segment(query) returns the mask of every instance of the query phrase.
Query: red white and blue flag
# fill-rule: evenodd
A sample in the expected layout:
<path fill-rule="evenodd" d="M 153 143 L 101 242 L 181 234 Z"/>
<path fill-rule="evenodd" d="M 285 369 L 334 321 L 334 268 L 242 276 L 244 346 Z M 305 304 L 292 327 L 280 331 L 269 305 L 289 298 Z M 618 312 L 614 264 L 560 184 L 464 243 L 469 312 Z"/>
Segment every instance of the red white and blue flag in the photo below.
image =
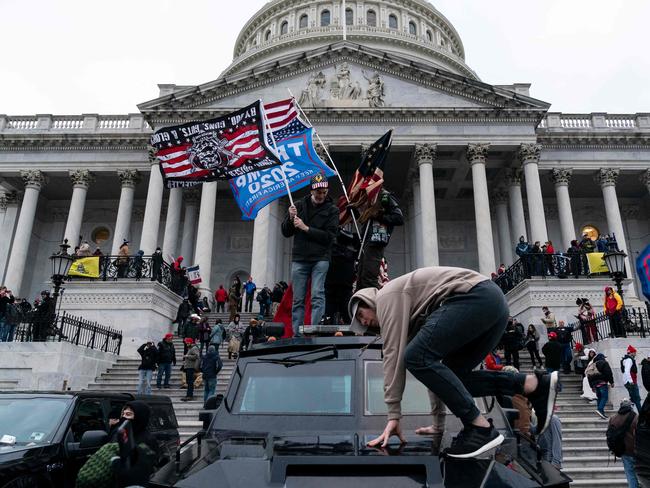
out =
<path fill-rule="evenodd" d="M 650 301 L 650 245 L 648 245 L 639 255 L 636 260 L 637 275 L 642 285 L 642 291 L 647 300 Z"/>

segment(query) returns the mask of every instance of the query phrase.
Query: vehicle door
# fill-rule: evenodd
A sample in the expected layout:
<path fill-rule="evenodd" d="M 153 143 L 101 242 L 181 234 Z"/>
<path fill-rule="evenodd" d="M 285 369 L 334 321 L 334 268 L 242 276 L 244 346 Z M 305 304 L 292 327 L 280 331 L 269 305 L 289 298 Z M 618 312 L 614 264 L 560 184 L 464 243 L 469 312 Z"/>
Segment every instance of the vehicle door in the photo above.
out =
<path fill-rule="evenodd" d="M 83 398 L 79 402 L 71 420 L 65 439 L 66 461 L 66 486 L 74 486 L 79 469 L 83 466 L 87 459 L 99 449 L 99 447 L 85 448 L 80 444 L 84 433 L 91 431 L 103 431 L 108 432 L 105 410 L 102 399 L 98 398 Z"/>

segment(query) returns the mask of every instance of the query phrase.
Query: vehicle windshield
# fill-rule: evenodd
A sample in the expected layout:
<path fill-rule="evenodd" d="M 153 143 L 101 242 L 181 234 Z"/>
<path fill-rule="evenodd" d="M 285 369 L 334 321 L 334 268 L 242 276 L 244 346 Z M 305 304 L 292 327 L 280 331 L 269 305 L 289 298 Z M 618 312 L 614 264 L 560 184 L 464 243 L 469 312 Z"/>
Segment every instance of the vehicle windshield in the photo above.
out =
<path fill-rule="evenodd" d="M 14 444 L 11 438 L 15 438 L 15 445 L 36 444 L 42 444 L 49 443 L 58 427 L 65 412 L 72 400 L 68 398 L 36 398 L 8 398 L 0 399 L 0 436 L 5 444 Z"/>
<path fill-rule="evenodd" d="M 234 406 L 234 412 L 244 414 L 283 414 L 320 415 L 334 414 L 343 415 L 352 413 L 352 393 L 355 361 L 328 360 L 323 362 L 302 364 L 296 367 L 288 368 L 281 364 L 265 363 L 247 363 Z"/>
<path fill-rule="evenodd" d="M 381 361 L 365 361 L 365 376 L 366 390 L 365 415 L 387 415 L 387 409 L 384 399 L 384 386 L 383 365 Z M 431 411 L 431 406 L 427 390 L 425 386 L 417 380 L 407 371 L 406 374 L 406 383 L 401 403 L 402 415 L 428 415 Z"/>

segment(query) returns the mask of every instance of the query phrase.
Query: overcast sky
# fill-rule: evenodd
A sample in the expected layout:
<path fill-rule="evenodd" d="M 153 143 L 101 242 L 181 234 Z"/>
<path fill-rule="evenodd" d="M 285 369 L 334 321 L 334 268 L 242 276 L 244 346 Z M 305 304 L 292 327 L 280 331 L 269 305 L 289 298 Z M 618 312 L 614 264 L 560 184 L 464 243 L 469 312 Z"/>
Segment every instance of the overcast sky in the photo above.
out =
<path fill-rule="evenodd" d="M 157 97 L 157 83 L 198 84 L 213 80 L 232 61 L 232 48 L 241 27 L 267 1 L 263 0 L 185 0 L 181 1 L 161 0 L 0 0 L 0 31 L 2 35 L 2 67 L 0 71 L 0 112 L 11 115 L 45 113 L 62 114 L 98 113 L 111 114 L 136 112 L 138 103 Z M 552 104 L 551 111 L 629 113 L 650 111 L 650 39 L 649 34 L 650 0 L 605 1 L 596 0 L 439 0 L 432 2 L 455 26 L 464 44 L 467 63 L 484 82 L 498 84 L 521 82 L 532 83 L 531 95 Z"/>

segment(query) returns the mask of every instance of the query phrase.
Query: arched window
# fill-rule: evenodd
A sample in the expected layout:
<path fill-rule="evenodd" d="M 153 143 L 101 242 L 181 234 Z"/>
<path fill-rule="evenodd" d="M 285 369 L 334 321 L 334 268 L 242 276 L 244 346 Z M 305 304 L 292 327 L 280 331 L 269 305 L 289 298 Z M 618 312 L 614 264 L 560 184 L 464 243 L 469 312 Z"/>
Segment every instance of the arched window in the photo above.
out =
<path fill-rule="evenodd" d="M 397 18 L 394 14 L 390 14 L 389 17 L 389 28 L 394 29 L 398 29 L 398 22 Z"/>
<path fill-rule="evenodd" d="M 265 42 L 268 42 L 270 39 L 271 35 L 271 31 L 270 29 L 266 31 L 265 36 L 264 35 Z"/>
<path fill-rule="evenodd" d="M 308 15 L 306 14 L 304 14 L 300 16 L 299 21 L 299 28 L 302 29 L 307 28 L 308 26 Z"/>
<path fill-rule="evenodd" d="M 280 35 L 282 35 L 287 34 L 288 30 L 288 23 L 287 21 L 283 21 L 280 27 Z"/>
<path fill-rule="evenodd" d="M 417 35 L 417 29 L 416 24 L 412 21 L 410 21 L 408 25 L 409 27 L 409 33 L 412 35 Z"/>
<path fill-rule="evenodd" d="M 320 25 L 323 26 L 329 26 L 330 24 L 330 11 L 328 10 L 323 10 L 320 15 Z"/>
<path fill-rule="evenodd" d="M 353 25 L 354 19 L 353 14 L 353 10 L 349 8 L 347 8 L 345 12 L 345 19 L 346 25 L 350 26 Z"/>
<path fill-rule="evenodd" d="M 376 12 L 373 10 L 368 10 L 367 13 L 366 17 L 366 21 L 368 26 L 376 27 L 377 23 Z"/>
<path fill-rule="evenodd" d="M 427 30 L 426 33 L 426 35 L 428 42 L 433 42 L 433 35 L 431 31 L 429 30 Z"/>

